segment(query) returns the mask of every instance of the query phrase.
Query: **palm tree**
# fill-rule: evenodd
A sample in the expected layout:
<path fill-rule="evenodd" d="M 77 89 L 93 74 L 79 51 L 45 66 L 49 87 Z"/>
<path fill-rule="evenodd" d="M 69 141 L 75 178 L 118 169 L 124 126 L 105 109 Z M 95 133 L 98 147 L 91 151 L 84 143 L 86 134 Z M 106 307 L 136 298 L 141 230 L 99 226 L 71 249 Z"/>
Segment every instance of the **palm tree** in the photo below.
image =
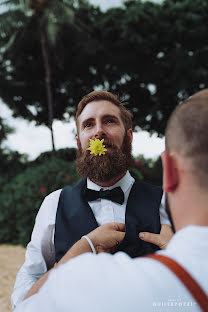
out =
<path fill-rule="evenodd" d="M 8 67 L 5 63 L 9 64 L 10 70 L 12 73 L 12 64 L 16 65 L 26 60 L 20 60 L 22 51 L 25 46 L 26 42 L 32 43 L 35 40 L 41 46 L 42 61 L 44 69 L 44 75 L 45 95 L 47 106 L 48 118 L 47 125 L 51 132 L 52 149 L 55 150 L 54 136 L 53 131 L 54 109 L 52 83 L 51 79 L 52 75 L 52 63 L 51 59 L 55 53 L 52 51 L 55 49 L 58 35 L 61 29 L 65 26 L 69 26 L 73 30 L 78 30 L 82 32 L 86 32 L 88 31 L 87 27 L 77 18 L 75 22 L 75 15 L 76 7 L 81 6 L 88 6 L 87 1 L 83 0 L 79 0 L 75 1 L 71 0 L 15 0 L 5 0 L 1 3 L 0 8 L 4 11 L 0 14 L 1 34 L 2 32 L 1 39 L 2 47 L 0 50 L 0 62 L 5 71 L 4 75 L 7 75 L 9 80 Z M 26 107 L 22 108 L 22 116 L 32 120 L 34 119 L 34 113 L 29 105 Z M 14 116 L 19 114 L 17 112 L 18 108 L 13 106 Z M 4 99 L 8 99 L 9 95 L 5 94 Z M 2 80 L 2 86 L 6 82 Z"/>

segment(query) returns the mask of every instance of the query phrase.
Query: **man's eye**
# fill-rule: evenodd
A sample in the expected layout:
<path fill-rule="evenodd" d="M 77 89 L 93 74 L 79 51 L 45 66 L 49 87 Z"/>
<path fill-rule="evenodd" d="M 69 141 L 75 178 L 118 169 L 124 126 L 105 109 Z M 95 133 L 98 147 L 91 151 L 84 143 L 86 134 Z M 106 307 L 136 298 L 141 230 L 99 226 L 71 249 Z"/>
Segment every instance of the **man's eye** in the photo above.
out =
<path fill-rule="evenodd" d="M 115 120 L 113 119 L 109 119 L 105 122 L 110 124 L 115 122 Z"/>
<path fill-rule="evenodd" d="M 92 125 L 93 124 L 89 122 L 85 124 L 84 127 L 85 128 L 91 127 Z"/>

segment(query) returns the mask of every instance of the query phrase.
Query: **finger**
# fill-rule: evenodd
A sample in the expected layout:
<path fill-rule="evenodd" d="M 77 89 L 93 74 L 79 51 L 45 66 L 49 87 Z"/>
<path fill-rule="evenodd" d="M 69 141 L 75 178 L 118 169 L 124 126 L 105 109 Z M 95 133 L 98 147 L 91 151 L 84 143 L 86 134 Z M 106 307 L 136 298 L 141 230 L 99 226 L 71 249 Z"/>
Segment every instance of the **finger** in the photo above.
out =
<path fill-rule="evenodd" d="M 139 238 L 144 241 L 157 245 L 159 248 L 161 244 L 161 243 L 159 234 L 157 234 L 146 232 L 140 232 L 139 234 Z"/>
<path fill-rule="evenodd" d="M 114 231 L 113 235 L 111 237 L 111 248 L 117 247 L 123 240 L 125 235 L 125 232 L 115 231 Z"/>
<path fill-rule="evenodd" d="M 118 223 L 114 222 L 113 225 L 114 230 L 122 232 L 125 232 L 125 224 L 121 223 Z"/>
<path fill-rule="evenodd" d="M 121 243 L 121 242 L 124 238 L 125 234 L 125 232 L 121 232 L 117 231 L 116 233 L 115 231 L 115 236 L 114 236 L 117 243 L 117 245 Z"/>

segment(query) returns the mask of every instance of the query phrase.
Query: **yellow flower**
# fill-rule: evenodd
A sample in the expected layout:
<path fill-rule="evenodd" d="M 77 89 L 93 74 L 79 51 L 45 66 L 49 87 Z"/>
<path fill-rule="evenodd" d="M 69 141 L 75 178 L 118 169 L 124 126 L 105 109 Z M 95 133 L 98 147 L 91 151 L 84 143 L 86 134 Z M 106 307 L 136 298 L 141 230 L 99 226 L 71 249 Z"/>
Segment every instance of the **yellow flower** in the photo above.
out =
<path fill-rule="evenodd" d="M 104 139 L 101 140 L 97 139 L 93 139 L 95 140 L 90 139 L 90 144 L 89 148 L 86 149 L 91 151 L 90 154 L 94 154 L 95 156 L 100 155 L 98 156 L 105 155 L 105 151 L 107 151 L 107 149 L 105 149 L 105 145 L 103 145 L 103 143 Z"/>

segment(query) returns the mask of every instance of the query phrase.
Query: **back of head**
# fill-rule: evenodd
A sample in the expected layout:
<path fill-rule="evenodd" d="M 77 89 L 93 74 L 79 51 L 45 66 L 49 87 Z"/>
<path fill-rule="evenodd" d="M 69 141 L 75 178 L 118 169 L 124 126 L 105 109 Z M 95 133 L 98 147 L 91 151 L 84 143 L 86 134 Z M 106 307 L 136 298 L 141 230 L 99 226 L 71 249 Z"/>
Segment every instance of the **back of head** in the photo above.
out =
<path fill-rule="evenodd" d="M 196 180 L 200 187 L 207 188 L 208 186 L 208 88 L 195 94 L 177 106 L 175 110 L 172 114 L 168 122 L 165 135 L 166 139 L 166 149 L 168 153 L 176 152 L 182 156 L 190 162 L 191 166 L 191 170 Z"/>

